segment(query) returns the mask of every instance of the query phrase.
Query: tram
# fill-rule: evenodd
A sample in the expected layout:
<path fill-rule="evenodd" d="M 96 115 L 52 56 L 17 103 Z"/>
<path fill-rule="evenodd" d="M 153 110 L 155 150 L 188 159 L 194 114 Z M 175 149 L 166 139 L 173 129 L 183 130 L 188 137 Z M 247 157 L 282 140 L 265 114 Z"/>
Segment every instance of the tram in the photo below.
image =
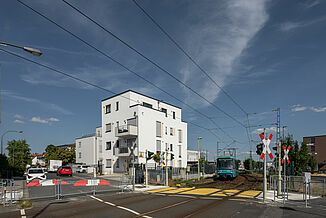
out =
<path fill-rule="evenodd" d="M 234 156 L 219 156 L 218 158 L 217 156 L 217 160 L 216 164 L 217 164 L 216 168 L 216 172 L 217 178 L 226 179 L 233 179 L 237 177 L 239 175 L 238 162 Z"/>

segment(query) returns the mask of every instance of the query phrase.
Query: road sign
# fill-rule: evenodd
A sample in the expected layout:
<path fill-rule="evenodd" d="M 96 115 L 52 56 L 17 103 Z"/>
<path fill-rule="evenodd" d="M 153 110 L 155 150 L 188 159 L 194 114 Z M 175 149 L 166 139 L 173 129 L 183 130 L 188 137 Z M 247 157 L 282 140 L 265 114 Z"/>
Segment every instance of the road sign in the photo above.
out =
<path fill-rule="evenodd" d="M 289 165 L 290 163 L 290 161 L 288 155 L 289 151 L 291 147 L 290 145 L 287 149 L 286 149 L 284 145 L 283 144 L 284 156 L 282 160 L 282 165 L 284 162 L 286 158 Z"/>
<path fill-rule="evenodd" d="M 266 153 L 266 150 L 269 154 L 270 159 L 273 159 L 273 156 L 270 150 L 269 145 L 273 136 L 271 133 L 269 137 L 267 140 L 264 138 L 264 134 L 262 133 L 261 132 L 260 137 L 264 145 L 263 151 L 260 157 L 263 160 Z"/>

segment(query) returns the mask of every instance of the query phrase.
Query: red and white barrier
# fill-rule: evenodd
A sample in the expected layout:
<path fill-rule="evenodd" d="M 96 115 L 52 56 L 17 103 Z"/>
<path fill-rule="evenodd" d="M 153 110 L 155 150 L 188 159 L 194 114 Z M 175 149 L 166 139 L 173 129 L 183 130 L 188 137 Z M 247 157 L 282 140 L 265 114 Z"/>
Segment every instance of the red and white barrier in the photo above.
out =
<path fill-rule="evenodd" d="M 90 180 L 80 180 L 76 182 L 73 186 L 92 186 L 107 185 L 112 185 L 109 182 L 103 179 L 92 179 Z"/>
<path fill-rule="evenodd" d="M 283 144 L 284 156 L 282 160 L 282 165 L 284 162 L 286 158 L 289 165 L 290 164 L 290 160 L 289 159 L 288 154 L 290 150 L 291 146 L 290 146 L 286 149 L 284 145 Z"/>
<path fill-rule="evenodd" d="M 41 180 L 43 181 L 37 180 L 33 180 L 29 183 L 25 186 L 27 187 L 40 186 L 47 186 L 60 185 L 64 185 L 68 184 L 66 182 L 62 180 L 57 180 L 54 179 L 50 180 Z"/>

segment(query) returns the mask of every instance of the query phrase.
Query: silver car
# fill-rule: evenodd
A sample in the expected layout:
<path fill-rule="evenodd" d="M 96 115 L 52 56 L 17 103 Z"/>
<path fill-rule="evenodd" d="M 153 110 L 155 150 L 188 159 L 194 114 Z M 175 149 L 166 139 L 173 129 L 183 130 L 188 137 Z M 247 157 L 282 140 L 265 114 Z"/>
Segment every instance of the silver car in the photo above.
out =
<path fill-rule="evenodd" d="M 33 180 L 45 180 L 46 178 L 46 172 L 41 168 L 29 168 L 27 174 L 26 179 L 27 183 L 31 182 Z"/>

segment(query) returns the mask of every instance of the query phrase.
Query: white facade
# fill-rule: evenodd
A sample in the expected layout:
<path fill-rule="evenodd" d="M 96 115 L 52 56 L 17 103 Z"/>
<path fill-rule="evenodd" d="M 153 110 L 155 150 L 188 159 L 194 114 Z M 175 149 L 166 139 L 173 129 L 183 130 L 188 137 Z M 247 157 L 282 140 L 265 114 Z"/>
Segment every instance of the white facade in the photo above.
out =
<path fill-rule="evenodd" d="M 187 123 L 181 121 L 181 108 L 176 107 L 153 98 L 142 95 L 133 91 L 127 91 L 102 101 L 102 116 L 103 166 L 103 173 L 108 174 L 115 172 L 126 172 L 129 160 L 130 148 L 135 146 L 135 162 L 144 165 L 146 161 L 144 157 L 139 157 L 141 152 L 144 155 L 147 150 L 155 153 L 159 151 L 164 152 L 168 151 L 168 166 L 179 167 L 185 168 L 187 164 Z M 170 153 L 174 154 L 174 160 L 171 161 Z M 154 161 L 150 160 L 149 165 L 155 165 Z"/>
<path fill-rule="evenodd" d="M 101 155 L 100 151 L 102 151 L 98 148 L 102 148 L 102 144 L 101 135 L 102 128 L 101 127 L 97 127 L 96 129 L 96 133 L 91 135 L 81 137 L 76 139 L 76 163 L 82 163 L 88 165 L 96 165 L 98 164 L 99 156 Z"/>
<path fill-rule="evenodd" d="M 76 139 L 76 163 L 98 164 L 101 173 L 107 174 L 127 172 L 128 166 L 131 159 L 131 148 L 135 148 L 135 163 L 142 164 L 146 162 L 145 156 L 146 150 L 156 153 L 159 151 L 164 152 L 168 151 L 168 166 L 185 168 L 187 165 L 187 123 L 181 121 L 181 108 L 166 103 L 130 90 L 109 98 L 102 101 L 101 105 L 102 119 L 102 126 L 96 129 L 96 135 Z M 149 159 L 148 164 L 155 167 L 155 162 Z M 171 154 L 174 154 L 174 160 L 171 160 Z"/>
<path fill-rule="evenodd" d="M 198 151 L 192 150 L 187 150 L 187 162 L 194 162 L 198 161 Z"/>

